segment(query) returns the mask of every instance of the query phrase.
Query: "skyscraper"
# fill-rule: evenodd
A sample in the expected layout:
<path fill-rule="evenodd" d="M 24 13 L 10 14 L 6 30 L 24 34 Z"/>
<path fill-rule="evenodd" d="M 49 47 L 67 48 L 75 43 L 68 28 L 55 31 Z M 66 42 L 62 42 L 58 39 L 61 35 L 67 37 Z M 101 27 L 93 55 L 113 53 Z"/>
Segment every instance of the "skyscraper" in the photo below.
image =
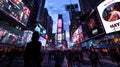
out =
<path fill-rule="evenodd" d="M 62 14 L 58 14 L 58 18 L 57 29 L 57 45 L 62 44 L 62 39 L 63 27 L 63 21 Z"/>

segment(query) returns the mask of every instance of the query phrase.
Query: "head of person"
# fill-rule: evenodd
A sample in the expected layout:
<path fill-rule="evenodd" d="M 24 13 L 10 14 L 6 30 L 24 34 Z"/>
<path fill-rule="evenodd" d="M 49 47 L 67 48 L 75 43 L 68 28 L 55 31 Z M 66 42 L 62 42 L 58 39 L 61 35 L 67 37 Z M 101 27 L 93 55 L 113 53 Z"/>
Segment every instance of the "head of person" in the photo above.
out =
<path fill-rule="evenodd" d="M 32 35 L 32 41 L 38 41 L 39 37 L 39 32 L 35 31 L 34 31 Z"/>
<path fill-rule="evenodd" d="M 113 11 L 114 9 L 114 7 L 110 7 L 110 10 Z"/>
<path fill-rule="evenodd" d="M 93 29 L 95 25 L 95 18 L 93 16 L 89 21 L 88 25 L 90 29 Z"/>

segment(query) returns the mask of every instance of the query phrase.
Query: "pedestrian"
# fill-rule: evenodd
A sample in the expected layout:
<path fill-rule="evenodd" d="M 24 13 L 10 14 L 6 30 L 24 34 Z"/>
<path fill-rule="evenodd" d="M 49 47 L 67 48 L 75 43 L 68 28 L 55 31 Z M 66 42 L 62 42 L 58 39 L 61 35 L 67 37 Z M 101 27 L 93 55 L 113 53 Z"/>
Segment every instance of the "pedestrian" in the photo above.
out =
<path fill-rule="evenodd" d="M 120 67 L 120 53 L 119 55 L 116 51 L 113 56 L 113 57 L 116 62 L 118 66 L 119 67 Z"/>
<path fill-rule="evenodd" d="M 93 49 L 90 49 L 90 56 L 89 56 L 91 64 L 92 64 L 92 67 L 97 67 L 98 61 L 98 56 L 97 52 Z"/>
<path fill-rule="evenodd" d="M 8 51 L 8 64 L 6 64 L 6 67 L 11 67 L 11 65 L 16 55 L 16 54 L 15 50 L 16 52 L 15 48 L 13 49 L 11 49 L 9 53 Z"/>
<path fill-rule="evenodd" d="M 32 35 L 32 41 L 28 43 L 27 44 L 27 45 L 25 49 L 24 56 L 24 67 L 41 67 L 41 59 L 39 58 L 43 58 L 41 56 L 41 42 L 38 41 L 39 37 L 39 33 L 36 31 L 34 31 Z"/>

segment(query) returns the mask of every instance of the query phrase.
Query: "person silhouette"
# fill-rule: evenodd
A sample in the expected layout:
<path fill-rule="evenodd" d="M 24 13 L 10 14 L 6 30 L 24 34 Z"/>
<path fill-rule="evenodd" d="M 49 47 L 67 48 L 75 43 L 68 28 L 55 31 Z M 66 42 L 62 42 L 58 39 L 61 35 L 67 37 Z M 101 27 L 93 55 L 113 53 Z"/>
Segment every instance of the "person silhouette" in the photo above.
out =
<path fill-rule="evenodd" d="M 39 37 L 39 33 L 36 31 L 34 31 L 32 35 L 32 41 L 28 43 L 27 44 L 26 49 L 25 47 L 24 58 L 24 67 L 41 67 L 41 59 L 40 61 L 41 55 L 41 50 L 40 52 L 41 48 L 41 42 L 38 41 Z"/>
<path fill-rule="evenodd" d="M 111 7 L 110 10 L 110 16 L 108 20 L 110 22 L 115 21 L 119 19 L 120 19 L 120 12 L 115 9 L 113 8 L 115 7 Z"/>

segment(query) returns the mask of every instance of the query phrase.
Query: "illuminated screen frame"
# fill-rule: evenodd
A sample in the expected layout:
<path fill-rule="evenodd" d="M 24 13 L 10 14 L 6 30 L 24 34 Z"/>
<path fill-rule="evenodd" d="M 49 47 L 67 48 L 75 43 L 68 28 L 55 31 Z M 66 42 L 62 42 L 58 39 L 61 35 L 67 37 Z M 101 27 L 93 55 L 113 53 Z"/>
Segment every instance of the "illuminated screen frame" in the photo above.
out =
<path fill-rule="evenodd" d="M 15 0 L 1 0 L 0 3 L 0 10 L 4 12 L 8 15 L 14 19 L 18 22 L 25 26 L 26 26 L 29 18 L 30 13 L 30 9 L 26 6 L 25 5 L 24 3 L 18 0 L 16 0 L 16 4 L 14 1 Z M 18 1 L 18 2 L 17 3 L 17 1 Z"/>
<path fill-rule="evenodd" d="M 96 10 L 94 10 L 88 18 L 83 22 L 82 26 L 83 28 L 82 27 L 83 30 L 84 40 L 88 40 L 92 38 L 99 37 L 101 35 L 105 34 L 105 33 L 102 23 L 98 14 L 98 11 Z M 91 21 L 91 19 L 92 19 L 92 20 Z M 93 22 L 94 22 L 94 23 L 93 24 Z"/>
<path fill-rule="evenodd" d="M 115 9 L 119 7 L 119 9 L 120 9 L 119 5 L 118 7 L 115 7 L 115 5 L 118 5 L 116 4 L 120 5 L 120 0 L 106 0 L 104 1 L 100 4 L 99 4 L 97 8 L 101 19 L 102 21 L 102 23 L 105 29 L 106 34 L 118 31 L 120 31 L 120 24 L 119 26 L 120 22 L 120 19 L 116 20 L 115 20 L 110 21 L 109 17 L 110 18 L 112 14 L 112 11 L 110 11 L 112 6 L 113 7 L 115 8 L 113 9 Z M 108 17 L 107 15 L 108 13 Z M 104 17 L 105 15 L 106 17 Z M 118 10 L 117 9 L 117 11 L 118 11 Z M 106 19 L 107 18 L 107 21 Z M 120 10 L 119 10 L 119 11 L 120 11 Z"/>
<path fill-rule="evenodd" d="M 74 44 L 76 44 L 80 43 L 84 41 L 84 37 L 82 27 L 82 25 L 79 26 L 79 27 L 74 33 L 72 37 L 72 40 Z"/>
<path fill-rule="evenodd" d="M 58 19 L 58 24 L 57 25 L 58 27 L 62 27 L 62 19 Z"/>

